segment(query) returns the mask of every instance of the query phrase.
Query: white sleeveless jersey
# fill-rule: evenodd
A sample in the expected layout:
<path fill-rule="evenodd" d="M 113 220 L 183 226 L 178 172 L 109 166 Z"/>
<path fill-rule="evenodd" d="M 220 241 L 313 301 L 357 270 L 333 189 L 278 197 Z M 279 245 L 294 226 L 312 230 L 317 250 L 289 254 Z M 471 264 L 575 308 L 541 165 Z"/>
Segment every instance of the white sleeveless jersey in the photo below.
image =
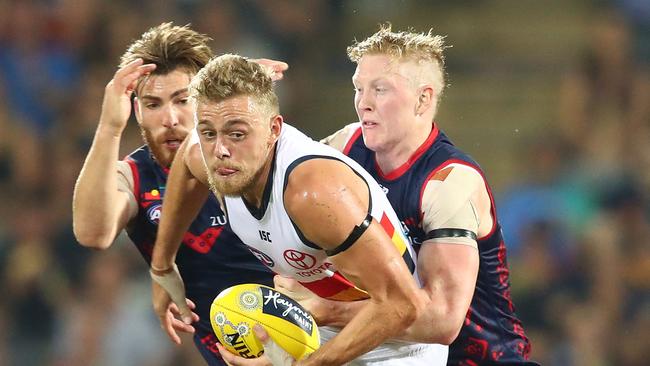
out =
<path fill-rule="evenodd" d="M 356 287 L 339 273 L 324 251 L 306 239 L 289 217 L 284 205 L 284 190 L 290 173 L 301 162 L 315 158 L 339 160 L 351 167 L 368 185 L 370 193 L 370 214 L 384 229 L 403 258 L 419 284 L 415 266 L 416 260 L 414 251 L 402 230 L 401 225 L 388 200 L 378 183 L 361 167 L 355 162 L 335 149 L 314 141 L 293 127 L 285 123 L 277 142 L 273 166 L 266 185 L 260 210 L 247 207 L 241 197 L 225 197 L 227 212 L 232 229 L 260 260 L 278 274 L 295 279 L 316 294 L 325 298 L 342 301 L 352 301 L 368 298 L 367 292 Z M 380 358 L 417 354 L 419 350 L 431 347 L 444 347 L 444 361 L 446 361 L 446 346 L 436 345 L 416 344 L 390 341 L 358 359 L 363 360 L 368 356 L 375 355 Z M 334 328 L 322 327 L 321 333 L 326 341 L 335 334 Z M 435 360 L 429 360 L 429 365 L 437 364 Z"/>

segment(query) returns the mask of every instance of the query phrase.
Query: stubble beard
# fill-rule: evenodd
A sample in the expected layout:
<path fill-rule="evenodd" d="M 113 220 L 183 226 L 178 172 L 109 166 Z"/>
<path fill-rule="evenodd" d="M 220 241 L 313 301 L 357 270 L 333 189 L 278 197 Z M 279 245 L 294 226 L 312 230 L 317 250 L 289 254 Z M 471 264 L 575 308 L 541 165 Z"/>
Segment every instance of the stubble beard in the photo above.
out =
<path fill-rule="evenodd" d="M 154 158 L 160 165 L 165 167 L 169 167 L 173 161 L 174 155 L 168 156 L 162 147 L 154 142 L 154 137 L 143 128 L 141 126 L 140 129 L 141 135 L 144 142 L 148 147 L 151 153 Z"/>

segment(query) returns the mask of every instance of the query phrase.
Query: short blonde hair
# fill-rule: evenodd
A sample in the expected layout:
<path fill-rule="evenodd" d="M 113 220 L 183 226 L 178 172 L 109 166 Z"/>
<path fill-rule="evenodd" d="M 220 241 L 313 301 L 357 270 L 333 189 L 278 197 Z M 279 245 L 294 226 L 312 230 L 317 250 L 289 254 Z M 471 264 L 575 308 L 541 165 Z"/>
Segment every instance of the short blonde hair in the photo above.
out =
<path fill-rule="evenodd" d="M 137 40 L 132 43 L 121 58 L 119 68 L 124 66 L 138 58 L 142 58 L 145 64 L 152 63 L 157 65 L 153 74 L 164 75 L 180 68 L 194 74 L 204 67 L 214 55 L 208 44 L 212 38 L 190 29 L 188 25 L 182 26 L 176 26 L 169 22 L 149 29 Z"/>
<path fill-rule="evenodd" d="M 229 98 L 244 95 L 254 97 L 260 105 L 271 114 L 279 114 L 279 105 L 277 96 L 273 89 L 273 83 L 269 71 L 261 65 L 238 55 L 225 54 L 209 61 L 207 65 L 196 74 L 189 85 L 190 97 L 196 102 L 206 101 L 219 102 Z"/>
<path fill-rule="evenodd" d="M 363 56 L 367 55 L 386 54 L 399 61 L 414 61 L 421 65 L 432 64 L 434 68 L 433 72 L 436 80 L 432 80 L 437 84 L 438 94 L 442 93 L 445 84 L 444 69 L 444 50 L 449 47 L 445 45 L 443 36 L 433 34 L 432 28 L 426 33 L 418 33 L 412 30 L 396 32 L 392 32 L 392 27 L 391 23 L 381 24 L 379 30 L 374 34 L 360 42 L 355 40 L 353 44 L 347 48 L 347 53 L 350 60 L 356 63 L 360 61 Z"/>

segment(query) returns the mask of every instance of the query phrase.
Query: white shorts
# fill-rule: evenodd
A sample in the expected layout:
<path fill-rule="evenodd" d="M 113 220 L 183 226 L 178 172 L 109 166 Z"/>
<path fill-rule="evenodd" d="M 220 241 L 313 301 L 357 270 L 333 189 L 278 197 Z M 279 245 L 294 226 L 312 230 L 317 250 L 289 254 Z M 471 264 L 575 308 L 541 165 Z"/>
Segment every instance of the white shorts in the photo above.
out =
<path fill-rule="evenodd" d="M 375 349 L 348 363 L 349 366 L 445 366 L 448 358 L 448 346 L 439 344 L 412 343 L 403 341 L 389 341 L 382 344 Z M 336 328 L 322 327 L 319 330 L 321 334 L 321 342 L 325 342 L 338 333 Z"/>

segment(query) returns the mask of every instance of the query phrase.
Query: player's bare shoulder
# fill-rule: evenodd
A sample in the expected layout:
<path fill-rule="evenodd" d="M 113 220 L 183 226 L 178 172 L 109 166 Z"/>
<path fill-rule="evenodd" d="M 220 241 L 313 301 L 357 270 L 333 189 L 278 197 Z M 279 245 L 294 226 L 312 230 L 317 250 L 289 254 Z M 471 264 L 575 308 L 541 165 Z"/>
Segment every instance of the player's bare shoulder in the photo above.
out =
<path fill-rule="evenodd" d="M 198 134 L 195 128 L 188 135 L 188 136 L 184 142 L 184 146 L 181 152 L 183 157 L 184 162 L 192 176 L 202 183 L 208 185 L 208 178 L 205 163 L 201 151 Z"/>
<path fill-rule="evenodd" d="M 350 140 L 361 127 L 361 125 L 358 121 L 347 125 L 346 126 L 321 140 L 319 141 L 322 143 L 330 146 L 341 152 L 345 149 Z"/>
<path fill-rule="evenodd" d="M 369 193 L 367 184 L 347 165 L 340 160 L 315 158 L 303 162 L 291 171 L 284 194 L 284 202 L 287 212 L 309 238 L 316 243 L 335 246 L 341 243 L 346 237 L 351 229 L 367 215 L 369 202 Z"/>

